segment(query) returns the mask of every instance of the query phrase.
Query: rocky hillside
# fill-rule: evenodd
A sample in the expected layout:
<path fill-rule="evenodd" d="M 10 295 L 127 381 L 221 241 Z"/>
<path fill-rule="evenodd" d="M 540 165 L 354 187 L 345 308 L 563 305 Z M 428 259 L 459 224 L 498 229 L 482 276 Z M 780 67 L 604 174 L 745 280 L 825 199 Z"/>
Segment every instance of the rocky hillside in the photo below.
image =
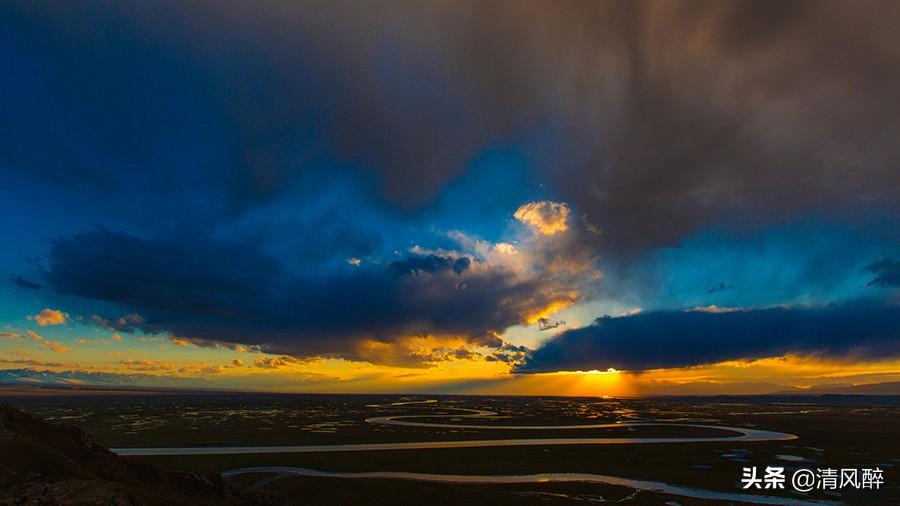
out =
<path fill-rule="evenodd" d="M 218 475 L 212 476 L 161 471 L 149 466 L 125 460 L 97 444 L 84 432 L 73 426 L 50 424 L 7 405 L 0 405 L 0 505 L 158 505 L 285 505 L 284 499 L 255 490 L 238 488 L 223 481 Z"/>

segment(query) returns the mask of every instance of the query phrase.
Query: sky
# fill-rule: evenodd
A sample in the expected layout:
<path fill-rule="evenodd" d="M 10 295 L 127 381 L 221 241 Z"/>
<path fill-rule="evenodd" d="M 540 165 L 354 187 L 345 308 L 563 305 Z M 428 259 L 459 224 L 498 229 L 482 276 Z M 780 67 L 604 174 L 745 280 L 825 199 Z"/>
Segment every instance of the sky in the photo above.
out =
<path fill-rule="evenodd" d="M 0 381 L 306 392 L 615 395 L 758 393 L 804 388 L 900 381 L 900 52 L 895 24 L 900 8 L 896 2 L 488 1 L 425 2 L 189 2 L 161 6 L 152 2 L 6 2 L 0 9 L 0 315 Z"/>

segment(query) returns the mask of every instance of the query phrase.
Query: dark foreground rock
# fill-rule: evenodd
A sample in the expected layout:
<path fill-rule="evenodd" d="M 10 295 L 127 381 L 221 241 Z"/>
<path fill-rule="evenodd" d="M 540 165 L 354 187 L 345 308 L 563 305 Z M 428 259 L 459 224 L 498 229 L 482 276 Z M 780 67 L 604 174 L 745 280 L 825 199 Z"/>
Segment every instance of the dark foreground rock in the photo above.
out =
<path fill-rule="evenodd" d="M 7 405 L 0 405 L 0 505 L 171 505 L 287 505 L 284 498 L 257 489 L 241 488 L 224 481 L 217 475 L 205 475 L 161 471 L 153 467 L 123 459 L 94 442 L 89 435 L 74 426 L 51 424 Z"/>

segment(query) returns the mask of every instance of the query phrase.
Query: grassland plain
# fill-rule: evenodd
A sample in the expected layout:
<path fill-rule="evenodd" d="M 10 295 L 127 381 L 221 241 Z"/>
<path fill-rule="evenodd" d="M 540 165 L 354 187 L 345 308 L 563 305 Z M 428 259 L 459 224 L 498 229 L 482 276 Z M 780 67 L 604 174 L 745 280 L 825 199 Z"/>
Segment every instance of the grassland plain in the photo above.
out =
<path fill-rule="evenodd" d="M 548 437 L 547 431 L 448 429 L 384 426 L 364 422 L 368 417 L 394 415 L 445 415 L 416 421 L 514 425 L 553 425 L 653 420 L 766 429 L 799 435 L 794 441 L 589 446 L 583 445 L 329 453 L 131 457 L 166 469 L 205 472 L 220 472 L 243 467 L 284 466 L 334 471 L 409 471 L 441 474 L 500 475 L 563 472 L 594 473 L 655 481 L 725 492 L 739 492 L 742 467 L 756 466 L 883 468 L 886 482 L 879 491 L 842 490 L 841 494 L 817 492 L 802 497 L 786 491 L 766 494 L 841 501 L 850 504 L 900 504 L 896 467 L 900 462 L 900 404 L 896 398 L 838 397 L 609 399 L 526 397 L 438 397 L 432 406 L 382 406 L 407 398 L 394 396 L 213 395 L 158 397 L 21 398 L 14 403 L 49 419 L 77 424 L 109 447 L 308 444 Z M 633 498 L 625 487 L 591 484 L 454 485 L 393 480 L 340 480 L 333 478 L 291 477 L 273 480 L 261 475 L 265 487 L 322 504 L 351 496 L 389 499 L 396 494 L 418 493 L 441 505 L 439 498 L 485 497 L 496 503 L 540 501 L 563 502 L 589 499 L 592 495 L 636 501 L 662 500 L 666 497 L 644 492 Z M 660 427 L 632 427 L 603 430 L 553 431 L 552 437 L 630 437 L 714 435 L 714 431 Z M 470 421 L 448 407 L 497 411 L 495 416 Z M 680 497 L 679 504 L 693 503 Z"/>

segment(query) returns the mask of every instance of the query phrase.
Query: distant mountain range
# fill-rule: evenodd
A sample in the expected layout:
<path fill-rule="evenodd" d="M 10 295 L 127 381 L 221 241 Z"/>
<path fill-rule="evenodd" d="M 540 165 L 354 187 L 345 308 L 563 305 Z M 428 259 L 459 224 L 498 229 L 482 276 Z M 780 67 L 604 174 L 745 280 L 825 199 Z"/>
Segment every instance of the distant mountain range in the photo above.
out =
<path fill-rule="evenodd" d="M 689 383 L 656 385 L 651 389 L 647 389 L 638 394 L 652 397 L 657 396 L 683 396 L 692 397 L 741 395 L 742 396 L 796 396 L 833 395 L 900 395 L 900 382 L 885 382 L 855 385 L 847 383 L 821 385 L 805 388 L 795 387 L 766 382 L 742 382 L 725 384 L 721 383 L 697 381 Z"/>
<path fill-rule="evenodd" d="M 84 386 L 103 387 L 156 388 L 208 389 L 216 387 L 205 380 L 195 378 L 171 377 L 136 373 L 132 374 L 124 374 L 83 371 L 64 371 L 58 372 L 47 370 L 24 369 L 15 369 L 0 370 L 0 384 L 28 385 L 50 387 L 80 387 Z"/>
<path fill-rule="evenodd" d="M 878 383 L 859 385 L 843 384 L 823 385 L 815 386 L 805 389 L 796 388 L 773 392 L 774 395 L 784 394 L 787 395 L 890 395 L 900 395 L 900 382 L 884 382 Z"/>
<path fill-rule="evenodd" d="M 197 378 L 171 377 L 138 373 L 132 374 L 124 374 L 84 371 L 54 371 L 24 368 L 0 370 L 0 385 L 13 385 L 23 387 L 73 389 L 78 388 L 192 390 L 235 390 L 225 386 Z M 742 383 L 727 385 L 699 382 L 668 386 L 654 391 L 643 392 L 643 395 L 682 396 L 750 395 L 900 395 L 900 381 L 857 385 L 849 384 L 837 384 L 821 385 L 808 388 L 791 387 L 772 383 Z"/>

